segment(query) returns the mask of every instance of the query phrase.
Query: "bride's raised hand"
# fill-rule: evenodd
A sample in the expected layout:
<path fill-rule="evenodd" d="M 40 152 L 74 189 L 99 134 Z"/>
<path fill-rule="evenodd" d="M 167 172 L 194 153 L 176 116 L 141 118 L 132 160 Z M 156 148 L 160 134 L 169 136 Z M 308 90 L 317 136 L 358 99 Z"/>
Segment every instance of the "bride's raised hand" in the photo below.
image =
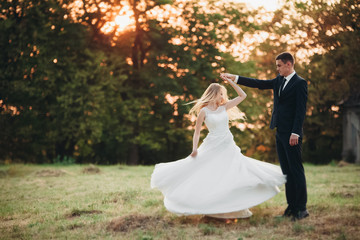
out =
<path fill-rule="evenodd" d="M 228 80 L 225 74 L 223 73 L 221 73 L 220 76 L 221 79 L 226 83 Z"/>
<path fill-rule="evenodd" d="M 227 80 L 226 74 L 225 73 L 221 73 L 220 76 L 220 78 L 226 82 Z"/>
<path fill-rule="evenodd" d="M 192 157 L 196 157 L 197 155 L 197 150 L 193 150 L 191 154 L 189 155 Z"/>

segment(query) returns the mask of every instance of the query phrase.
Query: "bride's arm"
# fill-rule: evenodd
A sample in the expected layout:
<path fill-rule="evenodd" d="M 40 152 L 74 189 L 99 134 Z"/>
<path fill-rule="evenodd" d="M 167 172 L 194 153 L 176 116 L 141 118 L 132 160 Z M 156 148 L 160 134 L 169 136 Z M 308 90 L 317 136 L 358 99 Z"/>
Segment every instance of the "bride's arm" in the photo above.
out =
<path fill-rule="evenodd" d="M 239 96 L 229 101 L 225 104 L 226 109 L 229 109 L 238 105 L 239 104 L 246 98 L 247 94 L 234 82 L 229 78 L 223 75 L 221 75 L 221 78 L 225 81 L 229 83 L 235 90 L 238 94 Z"/>
<path fill-rule="evenodd" d="M 193 137 L 193 149 L 191 154 L 189 154 L 193 157 L 195 157 L 197 154 L 197 150 L 200 137 L 200 133 L 202 125 L 205 119 L 205 110 L 203 109 L 201 109 L 196 121 L 195 129 Z"/>

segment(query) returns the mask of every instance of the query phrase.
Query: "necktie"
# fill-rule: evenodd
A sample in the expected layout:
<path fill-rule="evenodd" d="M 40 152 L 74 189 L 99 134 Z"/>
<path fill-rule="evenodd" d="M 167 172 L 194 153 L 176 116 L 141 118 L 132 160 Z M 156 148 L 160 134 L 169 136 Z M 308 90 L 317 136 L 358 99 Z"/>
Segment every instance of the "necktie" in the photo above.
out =
<path fill-rule="evenodd" d="M 286 78 L 284 77 L 281 85 L 279 91 L 279 96 L 280 96 L 283 89 L 284 85 L 286 81 Z"/>

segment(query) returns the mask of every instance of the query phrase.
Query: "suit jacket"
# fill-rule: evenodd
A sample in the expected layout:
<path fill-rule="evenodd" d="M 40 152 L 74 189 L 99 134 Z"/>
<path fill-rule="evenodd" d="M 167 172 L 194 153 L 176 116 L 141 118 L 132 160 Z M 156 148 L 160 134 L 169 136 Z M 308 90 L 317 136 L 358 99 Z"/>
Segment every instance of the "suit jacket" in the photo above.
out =
<path fill-rule="evenodd" d="M 280 84 L 281 85 L 284 78 L 279 75 L 275 78 L 271 80 L 262 80 L 250 78 L 243 77 L 239 76 L 237 83 L 243 85 L 254 88 L 265 89 L 273 89 L 274 97 L 274 102 L 270 127 L 272 130 L 276 127 L 278 132 L 284 132 L 295 133 L 302 137 L 303 133 L 302 128 L 306 112 L 307 92 L 307 82 L 302 78 L 296 74 L 295 74 L 287 84 L 281 93 L 280 98 L 279 95 Z"/>

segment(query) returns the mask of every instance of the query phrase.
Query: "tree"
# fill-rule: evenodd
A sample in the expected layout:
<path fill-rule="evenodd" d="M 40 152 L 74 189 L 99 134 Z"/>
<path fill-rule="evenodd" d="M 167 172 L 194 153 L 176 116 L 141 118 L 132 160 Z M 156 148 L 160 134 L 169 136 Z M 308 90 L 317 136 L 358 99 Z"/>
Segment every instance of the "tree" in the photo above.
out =
<path fill-rule="evenodd" d="M 224 58 L 231 58 L 229 54 L 222 53 L 219 49 L 223 45 L 229 45 L 233 42 L 241 39 L 242 35 L 235 35 L 227 28 L 231 25 L 247 30 L 256 27 L 247 20 L 247 11 L 241 6 L 227 4 L 221 5 L 214 1 L 205 6 L 194 1 L 177 2 L 173 5 L 171 1 L 127 1 L 133 14 L 135 27 L 122 32 L 111 31 L 107 34 L 107 38 L 98 36 L 95 41 L 102 45 L 98 39 L 108 39 L 107 45 L 113 44 L 122 51 L 123 57 L 128 59 L 127 74 L 128 78 L 124 83 L 121 95 L 123 102 L 118 116 L 127 127 L 126 132 L 126 141 L 120 143 L 128 149 L 128 164 L 146 164 L 175 159 L 189 153 L 185 148 L 191 144 L 192 131 L 186 129 L 191 123 L 186 115 L 190 106 L 183 105 L 200 95 L 208 84 L 217 80 L 219 74 L 230 61 Z M 103 24 L 99 24 L 106 18 L 100 14 L 96 14 L 87 9 L 81 19 L 91 25 L 90 30 L 95 28 L 94 32 L 98 33 Z M 97 1 L 89 1 L 83 8 L 89 8 Z M 117 9 L 115 3 L 107 2 Z M 177 18 L 178 24 L 174 23 Z"/>
<path fill-rule="evenodd" d="M 312 56 L 310 64 L 305 69 L 307 76 L 311 79 L 312 91 L 311 103 L 309 111 L 310 117 L 307 125 L 310 135 L 308 139 L 309 144 L 307 151 L 309 158 L 317 157 L 318 162 L 327 162 L 334 158 L 340 159 L 341 146 L 342 124 L 341 111 L 337 111 L 339 103 L 360 92 L 360 73 L 356 70 L 360 62 L 359 51 L 360 36 L 359 11 L 360 1 L 356 0 L 341 1 L 330 4 L 322 1 L 313 1 L 311 5 L 307 4 L 297 3 L 296 6 L 302 14 L 310 20 L 307 26 L 297 25 L 300 30 L 306 32 L 309 39 L 309 48 L 316 49 L 322 49 L 323 51 Z"/>
<path fill-rule="evenodd" d="M 0 137 L 3 158 L 19 159 L 34 162 L 51 161 L 59 155 L 61 159 L 65 157 L 78 157 L 79 161 L 95 156 L 91 145 L 98 142 L 101 136 L 108 102 L 107 96 L 113 97 L 114 93 L 112 89 L 117 88 L 124 78 L 121 69 L 123 62 L 119 61 L 109 65 L 109 57 L 96 50 L 89 50 L 88 34 L 85 27 L 78 23 L 74 23 L 68 16 L 69 12 L 61 6 L 68 1 L 40 1 L 35 3 L 26 1 L 1 2 L 3 16 L 0 26 L 2 33 L 0 43 L 2 48 L 1 59 L 2 74 L 1 79 L 1 120 L 5 130 Z"/>
<path fill-rule="evenodd" d="M 192 135 L 191 122 L 187 113 L 190 107 L 184 104 L 198 97 L 210 83 L 218 81 L 219 73 L 235 67 L 242 72 L 253 72 L 253 63 L 235 63 L 232 54 L 223 50 L 237 42 L 241 42 L 245 31 L 251 32 L 258 27 L 249 20 L 249 13 L 243 5 L 210 1 L 206 4 L 193 1 L 179 1 L 174 4 L 170 1 L 127 1 L 133 14 L 136 25 L 120 32 L 115 28 L 104 31 L 107 24 L 113 20 L 126 3 L 111 0 L 67 1 L 50 0 L 41 2 L 15 1 L 1 3 L 2 18 L 0 28 L 4 34 L 0 38 L 1 47 L 6 50 L 1 52 L 1 65 L 2 75 L 0 120 L 6 130 L 0 134 L 1 152 L 7 157 L 36 162 L 51 162 L 55 159 L 74 158 L 79 162 L 145 164 L 177 159 L 189 153 Z"/>
<path fill-rule="evenodd" d="M 359 62 L 358 46 L 359 42 L 359 11 L 357 11 L 360 1 L 342 1 L 331 3 L 320 1 L 303 2 L 299 1 L 286 1 L 286 6 L 274 13 L 272 20 L 263 24 L 263 30 L 270 35 L 259 47 L 253 57 L 264 71 L 272 68 L 274 56 L 283 51 L 289 51 L 295 54 L 297 61 L 295 70 L 308 81 L 309 91 L 307 109 L 307 114 L 304 125 L 305 137 L 303 142 L 304 156 L 305 161 L 317 163 L 326 163 L 334 159 L 339 159 L 341 150 L 341 109 L 339 112 L 337 105 L 353 94 L 359 92 L 359 73 L 355 70 Z"/>

